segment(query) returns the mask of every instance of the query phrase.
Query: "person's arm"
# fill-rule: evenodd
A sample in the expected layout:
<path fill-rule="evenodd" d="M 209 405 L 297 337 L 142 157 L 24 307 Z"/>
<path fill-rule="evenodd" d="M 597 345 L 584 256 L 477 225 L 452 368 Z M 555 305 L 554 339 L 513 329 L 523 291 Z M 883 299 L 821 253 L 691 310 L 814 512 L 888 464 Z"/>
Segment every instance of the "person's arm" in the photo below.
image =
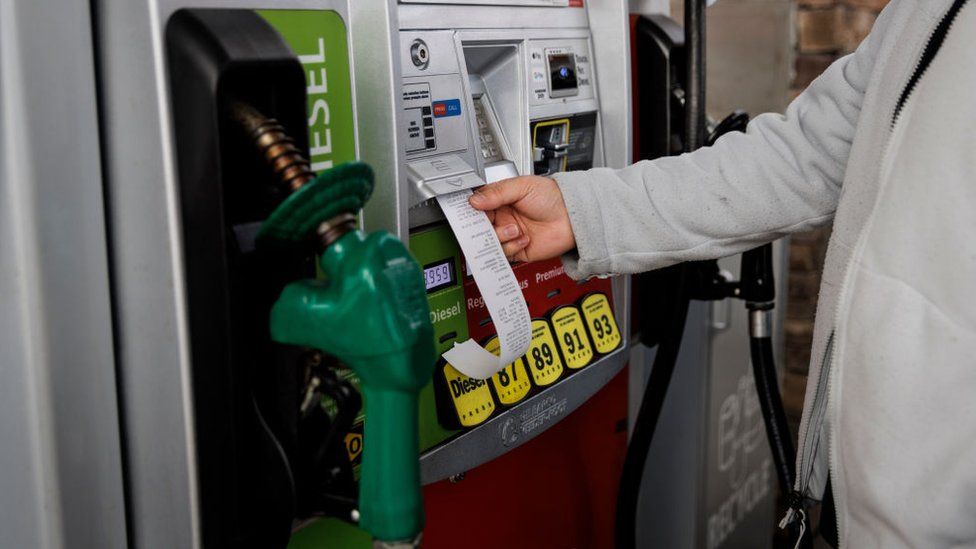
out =
<path fill-rule="evenodd" d="M 712 146 L 689 154 L 638 163 L 623 170 L 602 169 L 555 174 L 555 178 L 562 193 L 575 236 L 576 253 L 564 258 L 568 271 L 576 277 L 607 273 L 636 273 L 684 261 L 722 257 L 738 253 L 793 232 L 800 232 L 830 221 L 835 211 L 861 106 L 887 20 L 882 15 L 872 33 L 854 53 L 836 61 L 790 104 L 785 114 L 763 114 L 750 123 L 745 133 L 728 134 Z"/>
<path fill-rule="evenodd" d="M 622 170 L 605 168 L 554 174 L 569 216 L 539 206 L 557 186 L 536 177 L 523 177 L 484 186 L 472 205 L 495 214 L 495 224 L 509 256 L 521 260 L 540 259 L 576 248 L 563 259 L 569 274 L 576 278 L 599 274 L 641 272 L 684 261 L 722 257 L 738 253 L 793 232 L 799 232 L 828 222 L 834 215 L 864 96 L 892 9 L 883 11 L 870 35 L 854 53 L 836 61 L 790 104 L 785 114 L 764 114 L 751 121 L 745 133 L 727 134 L 714 145 L 689 154 L 640 162 Z M 564 234 L 571 223 L 568 246 Z"/>

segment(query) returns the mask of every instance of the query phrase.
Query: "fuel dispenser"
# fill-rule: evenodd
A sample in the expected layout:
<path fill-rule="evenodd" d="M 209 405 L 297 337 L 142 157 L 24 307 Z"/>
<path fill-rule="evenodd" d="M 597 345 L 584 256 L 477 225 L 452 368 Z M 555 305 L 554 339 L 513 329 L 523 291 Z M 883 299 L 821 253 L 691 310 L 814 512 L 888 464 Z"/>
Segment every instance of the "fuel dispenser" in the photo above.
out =
<path fill-rule="evenodd" d="M 486 380 L 468 378 L 439 356 L 456 342 L 472 338 L 494 353 L 501 345 L 470 268 L 437 202 L 438 197 L 513 176 L 625 165 L 649 143 L 664 155 L 699 144 L 706 138 L 701 117 L 677 132 L 684 108 L 701 114 L 701 79 L 675 85 L 673 76 L 687 72 L 673 29 L 657 36 L 668 46 L 658 66 L 637 74 L 636 92 L 655 89 L 659 99 L 641 100 L 642 113 L 657 113 L 657 122 L 640 121 L 637 148 L 631 144 L 627 3 L 622 0 L 354 0 L 103 0 L 70 12 L 92 36 L 67 33 L 77 46 L 90 42 L 95 79 L 87 79 L 97 97 L 97 120 L 86 150 L 100 154 L 106 224 L 86 227 L 84 216 L 72 216 L 87 243 L 103 229 L 110 290 L 101 313 L 112 318 L 103 335 L 114 344 L 116 399 L 86 417 L 118 418 L 118 483 L 89 479 L 85 486 L 121 486 L 95 494 L 125 507 L 119 542 L 138 547 L 322 547 L 411 546 L 423 539 L 426 546 L 601 546 L 627 542 L 614 518 L 635 511 L 619 481 L 627 459 L 626 364 L 637 336 L 675 354 L 684 312 L 633 319 L 630 277 L 571 281 L 556 261 L 516 265 L 514 271 L 532 317 L 529 351 Z M 735 294 L 749 301 L 759 365 L 768 363 L 769 256 L 757 252 L 752 285 L 680 270 L 642 287 L 681 298 Z M 769 406 L 775 406 L 775 376 L 759 367 Z M 647 407 L 658 406 L 668 383 L 654 378 Z M 100 200 L 78 205 L 101 221 Z M 78 103 L 96 120 L 92 98 L 80 93 Z"/>
<path fill-rule="evenodd" d="M 595 545 L 612 537 L 612 498 L 626 440 L 624 368 L 630 336 L 628 278 L 571 281 L 558 260 L 514 267 L 531 315 L 529 352 L 486 380 L 471 379 L 438 356 L 468 337 L 497 352 L 499 340 L 471 271 L 437 203 L 437 197 L 511 176 L 626 164 L 630 156 L 625 1 L 522 0 L 502 7 L 493 2 L 291 0 L 267 3 L 106 0 L 94 12 L 110 245 L 131 543 L 138 546 L 367 546 L 371 537 L 384 544 L 417 544 L 422 529 L 427 547 L 452 546 L 477 523 L 485 546 L 561 539 L 568 545 Z"/>

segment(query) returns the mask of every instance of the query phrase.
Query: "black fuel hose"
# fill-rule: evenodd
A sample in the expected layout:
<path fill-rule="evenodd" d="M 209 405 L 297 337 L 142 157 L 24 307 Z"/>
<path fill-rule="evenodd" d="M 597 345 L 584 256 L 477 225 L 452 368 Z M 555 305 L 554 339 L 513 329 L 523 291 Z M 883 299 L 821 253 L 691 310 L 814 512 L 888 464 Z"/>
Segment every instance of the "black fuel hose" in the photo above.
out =
<path fill-rule="evenodd" d="M 753 330 L 753 325 L 757 323 L 768 324 L 768 320 L 757 318 L 771 314 L 771 309 L 750 309 L 750 341 L 751 359 L 757 394 L 778 479 L 784 494 L 790 493 L 794 484 L 795 476 L 794 469 L 796 455 L 780 394 L 773 352 L 772 338 L 768 331 L 757 336 Z M 755 327 L 760 330 L 764 328 Z"/>
<path fill-rule="evenodd" d="M 685 129 L 686 133 L 685 148 L 687 152 L 693 151 L 705 145 L 707 139 L 706 106 L 705 18 L 706 0 L 684 0 L 684 19 L 685 41 L 687 53 L 686 113 Z"/>
<path fill-rule="evenodd" d="M 772 329 L 772 314 L 775 304 L 775 279 L 772 244 L 766 244 L 742 254 L 741 271 L 738 296 L 745 301 L 748 315 L 751 360 L 757 395 L 776 474 L 783 498 L 791 498 L 796 475 L 795 468 L 796 452 L 780 393 L 773 350 Z M 799 540 L 796 547 L 812 547 L 812 535 L 806 535 L 798 522 L 793 522 L 791 526 L 792 537 Z"/>
<path fill-rule="evenodd" d="M 783 497 L 792 493 L 795 479 L 795 468 L 796 453 L 780 394 L 773 352 L 770 317 L 772 313 L 772 302 L 760 304 L 748 302 L 750 329 L 750 344 L 751 358 L 757 394 L 776 473 Z M 791 541 L 790 546 L 806 549 L 811 548 L 813 537 L 809 529 L 802 527 L 797 520 L 790 525 L 791 537 L 797 540 L 795 546 Z"/>

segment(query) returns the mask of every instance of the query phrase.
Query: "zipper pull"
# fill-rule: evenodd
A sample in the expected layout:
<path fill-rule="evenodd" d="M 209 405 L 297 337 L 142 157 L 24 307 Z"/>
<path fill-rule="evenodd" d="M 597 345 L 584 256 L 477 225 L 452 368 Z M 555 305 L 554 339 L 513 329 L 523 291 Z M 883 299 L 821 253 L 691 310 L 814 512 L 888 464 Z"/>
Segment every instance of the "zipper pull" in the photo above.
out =
<path fill-rule="evenodd" d="M 779 523 L 779 528 L 784 529 L 798 519 L 800 520 L 799 531 L 794 549 L 799 549 L 806 530 L 806 514 L 804 508 L 804 498 L 799 492 L 794 490 L 788 495 L 788 508 L 784 516 Z"/>
<path fill-rule="evenodd" d="M 797 514 L 805 508 L 803 495 L 798 491 L 793 489 L 787 497 L 787 502 L 788 508 L 784 516 L 779 523 L 779 528 L 784 529 L 796 520 Z"/>
<path fill-rule="evenodd" d="M 780 529 L 784 529 L 792 523 L 795 520 L 797 512 L 791 507 L 787 509 L 786 513 L 779 523 L 778 525 Z"/>

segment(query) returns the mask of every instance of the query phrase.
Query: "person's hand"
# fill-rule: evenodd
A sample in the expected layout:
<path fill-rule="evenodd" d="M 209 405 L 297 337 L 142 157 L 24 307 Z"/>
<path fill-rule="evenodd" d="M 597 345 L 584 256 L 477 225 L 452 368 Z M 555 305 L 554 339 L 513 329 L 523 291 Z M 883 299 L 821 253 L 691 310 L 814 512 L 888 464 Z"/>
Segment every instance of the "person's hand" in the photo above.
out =
<path fill-rule="evenodd" d="M 526 262 L 553 258 L 572 250 L 576 245 L 568 213 L 560 190 L 554 180 L 538 176 L 522 176 L 492 183 L 477 189 L 470 199 L 470 204 L 476 209 L 485 211 L 493 224 L 506 256 L 511 260 Z"/>

